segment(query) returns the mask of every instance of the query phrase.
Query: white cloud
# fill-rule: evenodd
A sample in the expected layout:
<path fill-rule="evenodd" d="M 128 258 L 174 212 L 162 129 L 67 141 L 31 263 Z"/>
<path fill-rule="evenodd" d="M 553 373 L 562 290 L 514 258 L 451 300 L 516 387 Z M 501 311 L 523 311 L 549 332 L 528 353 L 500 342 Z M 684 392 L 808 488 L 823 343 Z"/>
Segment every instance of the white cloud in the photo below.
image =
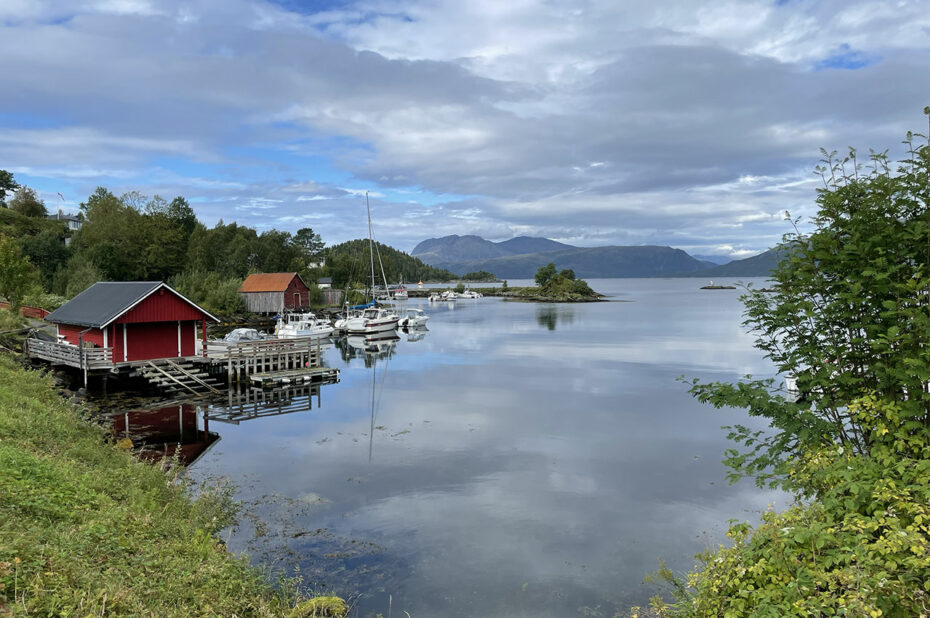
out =
<path fill-rule="evenodd" d="M 0 162 L 9 169 L 88 192 L 97 184 L 188 196 L 194 204 L 217 204 L 198 213 L 213 218 L 223 204 L 239 203 L 242 223 L 293 222 L 316 215 L 328 243 L 359 236 L 346 217 L 363 219 L 357 199 L 368 189 L 379 213 L 398 222 L 384 234 L 401 248 L 442 233 L 540 234 L 579 244 L 644 243 L 764 250 L 784 232 L 775 213 L 811 214 L 816 180 L 809 174 L 822 147 L 895 148 L 906 129 L 917 127 L 930 85 L 928 37 L 930 17 L 923 2 L 790 2 L 780 7 L 768 1 L 619 3 L 606 0 L 554 3 L 536 0 L 467 2 L 370 0 L 303 15 L 262 0 L 192 1 L 105 0 L 84 4 L 11 1 L 0 6 L 0 53 L 10 67 L 0 99 Z M 812 70 L 840 49 L 865 54 L 876 64 L 857 70 Z M 412 204 L 424 195 L 432 202 L 421 213 Z M 392 201 L 399 190 L 415 190 L 411 197 Z"/>

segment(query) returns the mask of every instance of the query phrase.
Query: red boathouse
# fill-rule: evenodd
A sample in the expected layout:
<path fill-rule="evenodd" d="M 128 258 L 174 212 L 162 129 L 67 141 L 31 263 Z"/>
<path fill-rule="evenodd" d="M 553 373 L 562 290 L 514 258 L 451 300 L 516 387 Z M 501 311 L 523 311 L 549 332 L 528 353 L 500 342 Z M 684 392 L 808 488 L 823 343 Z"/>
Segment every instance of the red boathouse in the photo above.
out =
<path fill-rule="evenodd" d="M 248 276 L 239 289 L 240 296 L 243 300 L 247 311 L 255 313 L 282 313 L 288 310 L 300 310 L 310 308 L 309 289 L 298 273 L 294 272 L 286 273 L 257 273 Z"/>
<path fill-rule="evenodd" d="M 98 282 L 76 296 L 70 301 L 47 316 L 45 320 L 56 324 L 60 342 L 75 345 L 92 345 L 112 351 L 108 355 L 112 364 L 155 359 L 195 356 L 196 324 L 200 323 L 202 336 L 205 341 L 207 321 L 220 321 L 163 282 Z"/>

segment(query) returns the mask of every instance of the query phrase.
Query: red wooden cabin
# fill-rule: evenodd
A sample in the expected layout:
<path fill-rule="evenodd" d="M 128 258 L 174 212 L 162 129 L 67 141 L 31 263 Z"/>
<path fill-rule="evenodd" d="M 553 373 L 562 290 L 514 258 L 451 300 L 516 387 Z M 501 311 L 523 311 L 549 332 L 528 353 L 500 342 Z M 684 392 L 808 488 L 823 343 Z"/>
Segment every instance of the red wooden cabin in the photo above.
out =
<path fill-rule="evenodd" d="M 98 282 L 46 317 L 46 321 L 56 323 L 59 340 L 75 345 L 91 343 L 102 348 L 112 348 L 112 364 L 134 361 L 195 356 L 195 324 L 200 323 L 205 343 L 207 321 L 218 322 L 216 318 L 192 302 L 163 282 Z"/>
<path fill-rule="evenodd" d="M 300 276 L 295 272 L 287 273 L 261 273 L 249 275 L 239 289 L 240 296 L 243 300 L 247 310 L 256 313 L 282 313 L 289 310 L 297 310 L 306 309 L 310 307 L 309 289 Z"/>

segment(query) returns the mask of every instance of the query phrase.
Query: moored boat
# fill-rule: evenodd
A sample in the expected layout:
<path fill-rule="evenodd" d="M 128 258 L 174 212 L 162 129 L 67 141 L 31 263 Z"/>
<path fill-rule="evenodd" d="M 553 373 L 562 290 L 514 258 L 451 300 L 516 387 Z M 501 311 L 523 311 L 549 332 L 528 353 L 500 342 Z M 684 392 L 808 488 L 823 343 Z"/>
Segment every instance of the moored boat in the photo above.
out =
<path fill-rule="evenodd" d="M 414 308 L 408 308 L 405 315 L 401 317 L 398 323 L 398 327 L 415 328 L 424 328 L 429 318 L 422 309 Z"/>
<path fill-rule="evenodd" d="M 298 314 L 287 314 L 283 316 L 278 320 L 275 331 L 275 336 L 282 338 L 321 338 L 326 337 L 332 334 L 334 330 L 333 326 L 326 321 L 319 319 L 312 313 L 300 313 Z"/>
<path fill-rule="evenodd" d="M 384 308 L 369 308 L 362 311 L 359 316 L 346 319 L 345 324 L 345 330 L 350 334 L 368 334 L 381 333 L 395 330 L 398 324 L 399 318 L 396 314 L 389 310 Z"/>

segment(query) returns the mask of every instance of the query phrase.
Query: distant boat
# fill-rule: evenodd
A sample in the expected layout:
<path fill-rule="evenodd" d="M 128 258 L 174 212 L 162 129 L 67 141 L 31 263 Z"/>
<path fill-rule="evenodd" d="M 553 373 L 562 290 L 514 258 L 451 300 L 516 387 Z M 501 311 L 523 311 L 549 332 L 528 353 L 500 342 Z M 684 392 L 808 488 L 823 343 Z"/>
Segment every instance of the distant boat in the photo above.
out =
<path fill-rule="evenodd" d="M 719 285 L 715 285 L 713 281 L 711 280 L 708 285 L 702 287 L 699 289 L 708 290 L 723 290 L 736 289 L 735 286 Z"/>

